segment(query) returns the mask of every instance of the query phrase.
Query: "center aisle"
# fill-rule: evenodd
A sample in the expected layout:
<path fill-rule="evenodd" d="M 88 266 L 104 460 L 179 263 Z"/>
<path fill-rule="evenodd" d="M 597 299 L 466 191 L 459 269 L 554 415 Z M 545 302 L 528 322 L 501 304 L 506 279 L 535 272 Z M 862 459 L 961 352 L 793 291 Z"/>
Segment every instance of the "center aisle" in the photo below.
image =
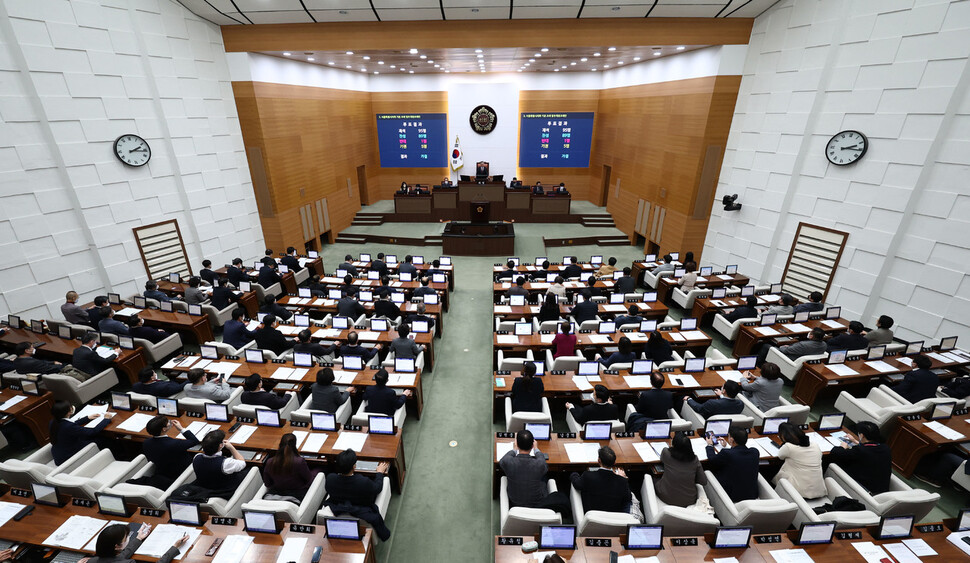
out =
<path fill-rule="evenodd" d="M 415 447 L 408 453 L 406 482 L 401 501 L 389 515 L 394 534 L 388 544 L 378 548 L 379 561 L 398 563 L 438 561 L 488 561 L 492 559 L 491 469 L 492 465 L 491 384 L 491 301 L 492 259 L 454 257 L 456 280 L 444 337 L 438 345 L 431 392 L 425 396 L 425 406 Z M 455 448 L 448 445 L 453 439 L 459 443 Z"/>

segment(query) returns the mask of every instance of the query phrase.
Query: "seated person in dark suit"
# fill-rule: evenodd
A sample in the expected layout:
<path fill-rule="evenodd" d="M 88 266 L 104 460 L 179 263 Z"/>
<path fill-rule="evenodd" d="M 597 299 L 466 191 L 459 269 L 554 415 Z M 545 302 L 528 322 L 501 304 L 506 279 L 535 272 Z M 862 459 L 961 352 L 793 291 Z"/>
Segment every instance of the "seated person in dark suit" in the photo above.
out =
<path fill-rule="evenodd" d="M 353 322 L 367 311 L 362 304 L 356 300 L 355 294 L 348 294 L 337 301 L 337 316 L 344 316 L 349 317 Z"/>
<path fill-rule="evenodd" d="M 335 413 L 338 408 L 349 399 L 350 394 L 355 392 L 355 387 L 351 386 L 342 393 L 334 383 L 335 378 L 332 368 L 326 367 L 317 371 L 316 377 L 316 381 L 311 387 L 311 393 L 312 399 L 310 408 L 313 410 L 325 411 L 331 413 Z"/>
<path fill-rule="evenodd" d="M 893 387 L 894 391 L 910 402 L 914 404 L 924 399 L 935 397 L 937 388 L 941 385 L 939 376 L 931 370 L 932 362 L 929 357 L 921 354 L 912 359 L 917 369 L 907 372 L 902 381 Z"/>
<path fill-rule="evenodd" d="M 343 284 L 340 288 L 342 296 L 346 296 L 355 297 L 357 294 L 357 287 L 353 285 L 354 280 L 354 276 L 349 274 L 345 274 L 343 278 Z"/>
<path fill-rule="evenodd" d="M 869 342 L 862 333 L 864 332 L 864 325 L 858 321 L 850 321 L 847 332 L 830 338 L 827 343 L 827 351 L 848 350 L 852 351 L 857 350 L 864 350 L 868 348 Z"/>
<path fill-rule="evenodd" d="M 636 287 L 636 282 L 632 275 L 632 269 L 629 267 L 623 267 L 623 276 L 614 282 L 614 292 L 626 294 L 635 293 Z"/>
<path fill-rule="evenodd" d="M 34 358 L 35 349 L 31 343 L 27 342 L 18 342 L 15 347 L 15 351 L 16 357 L 13 361 L 14 369 L 20 374 L 27 374 L 31 373 L 42 374 L 47 374 L 58 373 L 65 367 L 61 362 L 41 360 Z"/>
<path fill-rule="evenodd" d="M 745 298 L 745 305 L 737 307 L 732 311 L 724 315 L 726 320 L 731 323 L 741 319 L 756 319 L 759 317 L 759 313 L 756 307 L 758 302 L 757 296 L 750 295 Z"/>
<path fill-rule="evenodd" d="M 259 270 L 257 281 L 264 289 L 268 289 L 275 284 L 281 282 L 282 279 L 277 270 L 277 265 L 274 260 L 273 265 L 264 264 Z"/>
<path fill-rule="evenodd" d="M 381 285 L 377 287 L 372 290 L 374 296 L 380 297 L 389 296 L 394 292 L 394 288 L 390 286 L 391 280 L 390 276 L 385 274 L 380 278 Z"/>
<path fill-rule="evenodd" d="M 563 182 L 561 182 L 556 188 L 555 186 L 553 193 L 558 194 L 567 194 L 568 192 Z"/>
<path fill-rule="evenodd" d="M 87 309 L 87 312 L 89 320 L 88 325 L 97 330 L 101 319 L 102 319 L 102 309 L 108 305 L 108 301 L 107 296 L 96 296 L 94 300 L 94 307 Z"/>
<path fill-rule="evenodd" d="M 356 474 L 354 470 L 357 460 L 357 455 L 353 450 L 348 449 L 336 455 L 335 471 L 326 476 L 326 489 L 329 495 L 324 503 L 336 516 L 347 515 L 359 518 L 370 524 L 381 541 L 387 541 L 391 535 L 375 503 L 377 496 L 383 491 L 385 474 L 389 471 L 389 464 L 385 461 L 379 463 L 376 474 L 372 477 Z"/>
<path fill-rule="evenodd" d="M 598 454 L 599 467 L 587 470 L 581 475 L 576 472 L 571 473 L 570 478 L 571 483 L 581 495 L 584 510 L 589 511 L 594 510 L 612 512 L 629 512 L 632 504 L 632 495 L 626 474 L 623 469 L 614 467 L 616 460 L 616 455 L 612 448 L 604 446 L 599 449 Z"/>
<path fill-rule="evenodd" d="M 506 297 L 510 297 L 514 295 L 519 295 L 524 296 L 528 301 L 529 291 L 523 286 L 526 282 L 526 278 L 523 276 L 519 276 L 515 281 L 515 285 L 511 286 L 506 293 Z"/>
<path fill-rule="evenodd" d="M 401 317 L 402 313 L 397 304 L 393 303 L 390 299 L 390 291 L 379 296 L 379 299 L 374 304 L 374 315 L 380 317 L 385 317 L 391 320 L 395 320 Z"/>
<path fill-rule="evenodd" d="M 421 286 L 414 290 L 412 296 L 416 298 L 419 297 L 423 297 L 424 295 L 435 294 L 436 290 L 430 286 L 430 276 L 420 277 Z"/>
<path fill-rule="evenodd" d="M 223 333 L 223 343 L 227 344 L 236 349 L 238 349 L 250 342 L 255 338 L 255 332 L 248 329 L 243 319 L 245 315 L 245 310 L 241 308 L 233 309 L 231 314 L 232 318 L 225 323 Z"/>
<path fill-rule="evenodd" d="M 384 260 L 385 256 L 382 252 L 377 254 L 377 259 L 372 261 L 370 265 L 370 270 L 378 272 L 380 277 L 383 278 L 388 275 L 388 266 Z"/>
<path fill-rule="evenodd" d="M 196 479 L 193 484 L 213 492 L 215 496 L 222 498 L 229 499 L 245 478 L 248 472 L 245 460 L 232 444 L 226 440 L 226 435 L 223 430 L 219 429 L 208 432 L 201 442 L 202 452 L 195 455 L 192 462 L 192 466 L 196 475 Z M 229 452 L 230 456 L 223 456 L 223 449 Z"/>
<path fill-rule="evenodd" d="M 515 263 L 511 260 L 506 263 L 506 269 L 500 272 L 495 277 L 500 280 L 506 278 L 511 280 L 515 278 L 517 274 L 516 269 Z"/>
<path fill-rule="evenodd" d="M 572 278 L 579 278 L 582 273 L 582 268 L 577 262 L 577 257 L 573 255 L 570 259 L 570 264 L 565 267 L 562 271 L 563 277 L 567 279 Z"/>
<path fill-rule="evenodd" d="M 310 329 L 304 329 L 299 332 L 297 336 L 297 340 L 293 347 L 294 353 L 308 353 L 317 357 L 323 357 L 332 355 L 338 350 L 340 343 L 338 342 L 326 347 L 318 343 L 313 343 L 311 340 L 312 335 Z"/>
<path fill-rule="evenodd" d="M 416 358 L 427 347 L 418 344 L 411 338 L 409 338 L 410 330 L 410 326 L 406 323 L 401 323 L 397 328 L 398 336 L 389 344 L 389 349 L 395 354 L 395 358 Z"/>
<path fill-rule="evenodd" d="M 673 360 L 673 354 L 672 345 L 664 338 L 660 332 L 655 330 L 650 335 L 644 350 L 645 358 L 653 361 L 655 366 L 665 362 Z"/>
<path fill-rule="evenodd" d="M 155 465 L 155 479 L 160 477 L 166 480 L 170 484 L 178 478 L 192 462 L 194 454 L 187 451 L 200 443 L 198 439 L 192 432 L 185 429 L 177 418 L 171 419 L 162 415 L 156 415 L 146 425 L 146 430 L 150 436 L 143 444 L 143 452 L 148 461 Z M 180 439 L 167 436 L 168 431 L 173 427 L 185 438 Z M 165 485 L 162 481 L 158 485 Z"/>
<path fill-rule="evenodd" d="M 848 437 L 852 445 L 844 443 L 830 451 L 828 461 L 837 465 L 873 495 L 877 495 L 890 490 L 892 465 L 890 446 L 884 444 L 878 427 L 873 422 L 863 421 L 855 424 L 846 426 Z"/>
<path fill-rule="evenodd" d="M 274 268 L 277 268 L 278 265 L 276 261 L 273 256 L 273 252 L 271 249 L 267 249 L 263 258 L 261 258 L 260 262 L 267 266 Z"/>
<path fill-rule="evenodd" d="M 153 344 L 157 344 L 170 336 L 167 332 L 151 327 L 144 326 L 144 320 L 137 315 L 129 317 L 127 323 L 130 337 L 147 340 Z"/>
<path fill-rule="evenodd" d="M 532 193 L 535 195 L 542 195 L 544 192 L 541 182 L 536 182 L 532 189 Z"/>
<path fill-rule="evenodd" d="M 312 297 L 326 298 L 328 289 L 327 285 L 321 281 L 321 277 L 317 275 L 312 275 L 308 280 L 306 286 L 310 290 Z"/>
<path fill-rule="evenodd" d="M 250 277 L 246 274 L 242 259 L 240 258 L 235 258 L 227 269 L 227 276 L 229 283 L 238 288 L 241 281 L 250 281 Z"/>
<path fill-rule="evenodd" d="M 798 304 L 793 309 L 793 313 L 808 312 L 818 312 L 824 310 L 823 297 L 823 293 L 814 290 L 809 296 L 809 302 Z"/>
<path fill-rule="evenodd" d="M 656 371 L 651 374 L 651 381 L 652 389 L 642 391 L 639 395 L 637 403 L 635 407 L 637 412 L 650 420 L 663 419 L 669 418 L 668 410 L 673 408 L 673 393 L 662 389 L 665 382 L 665 375 Z"/>
<path fill-rule="evenodd" d="M 562 492 L 549 493 L 547 486 L 547 465 L 548 455 L 535 448 L 534 435 L 528 430 L 523 430 L 516 433 L 515 447 L 504 455 L 498 463 L 507 478 L 507 494 L 510 507 L 549 508 L 567 516 L 571 513 L 568 496 Z"/>
<path fill-rule="evenodd" d="M 743 410 L 743 403 L 737 396 L 741 390 L 740 384 L 736 381 L 728 380 L 723 385 L 721 389 L 715 389 L 716 399 L 710 399 L 703 403 L 700 403 L 689 397 L 684 397 L 686 402 L 685 407 L 691 408 L 705 419 L 717 414 L 740 414 Z"/>
<path fill-rule="evenodd" d="M 406 255 L 404 263 L 400 264 L 398 269 L 399 273 L 409 273 L 413 276 L 417 274 L 417 269 L 413 263 L 413 257 L 410 255 Z"/>
<path fill-rule="evenodd" d="M 119 321 L 114 318 L 115 312 L 110 306 L 104 306 L 101 311 L 101 319 L 97 328 L 103 333 L 109 333 L 121 335 L 129 335 L 129 330 L 127 325 Z"/>
<path fill-rule="evenodd" d="M 453 185 L 452 181 L 448 178 L 446 176 L 441 182 L 440 186 L 443 187 L 452 187 Z"/>
<path fill-rule="evenodd" d="M 97 375 L 111 366 L 114 359 L 118 357 L 117 353 L 113 354 L 107 358 L 103 358 L 94 350 L 98 345 L 99 334 L 93 331 L 85 333 L 82 337 L 81 342 L 82 345 L 75 349 L 72 355 L 72 365 L 79 370 L 90 375 Z"/>
<path fill-rule="evenodd" d="M 292 316 L 292 312 L 280 305 L 276 301 L 276 297 L 272 295 L 266 295 L 262 307 L 260 308 L 260 312 L 274 315 L 274 316 L 284 322 L 289 320 Z"/>
<path fill-rule="evenodd" d="M 52 446 L 51 452 L 55 465 L 60 465 L 82 450 L 86 446 L 95 442 L 99 434 L 109 423 L 115 413 L 107 411 L 104 415 L 90 416 L 74 421 L 69 420 L 76 412 L 75 407 L 65 400 L 55 400 L 51 409 L 52 420 L 49 425 L 49 434 Z M 96 426 L 87 429 L 86 425 L 100 418 Z"/>
<path fill-rule="evenodd" d="M 145 367 L 140 370 L 138 376 L 139 381 L 132 386 L 132 391 L 136 393 L 167 398 L 182 391 L 184 385 L 175 381 L 160 381 L 153 369 L 149 367 Z"/>
<path fill-rule="evenodd" d="M 511 390 L 512 412 L 542 412 L 542 397 L 544 389 L 544 385 L 541 378 L 535 377 L 537 369 L 533 362 L 524 362 L 521 376 L 514 379 Z"/>
<path fill-rule="evenodd" d="M 606 295 L 605 289 L 601 287 L 594 287 L 597 282 L 595 276 L 590 276 L 587 280 L 587 289 L 592 297 L 605 297 Z"/>
<path fill-rule="evenodd" d="M 207 259 L 202 261 L 203 269 L 200 270 L 199 275 L 200 278 L 210 285 L 215 286 L 218 278 L 217 274 L 211 269 L 212 262 Z"/>
<path fill-rule="evenodd" d="M 550 271 L 550 264 L 548 260 L 544 260 L 541 264 L 535 264 L 541 268 L 536 271 L 529 274 L 532 279 L 541 282 L 546 282 L 549 273 L 557 273 Z"/>
<path fill-rule="evenodd" d="M 406 317 L 405 321 L 408 325 L 413 326 L 415 321 L 426 321 L 428 324 L 429 330 L 433 331 L 435 324 L 435 318 L 431 316 L 426 315 L 426 306 L 423 302 L 416 304 L 416 312 L 411 314 Z"/>
<path fill-rule="evenodd" d="M 431 262 L 431 268 L 428 269 L 425 274 L 429 277 L 433 276 L 435 274 L 442 274 L 447 275 L 447 272 L 439 268 L 441 265 L 439 260 L 436 259 Z"/>
<path fill-rule="evenodd" d="M 628 311 L 628 315 L 623 315 L 615 317 L 615 323 L 618 328 L 626 324 L 636 324 L 638 327 L 644 318 L 640 314 L 639 306 L 635 304 L 630 304 Z"/>
<path fill-rule="evenodd" d="M 583 301 L 573 307 L 571 313 L 577 323 L 582 323 L 589 320 L 593 320 L 596 316 L 598 311 L 598 305 L 591 301 L 591 297 L 588 289 L 584 289 L 580 291 L 579 295 L 583 297 Z"/>
<path fill-rule="evenodd" d="M 561 317 L 560 312 L 560 307 L 558 303 L 558 299 L 556 295 L 551 293 L 547 293 L 542 301 L 542 304 L 537 316 L 537 320 L 541 323 L 549 321 L 559 321 Z"/>
<path fill-rule="evenodd" d="M 282 395 L 272 392 L 263 390 L 262 379 L 259 374 L 252 374 L 244 380 L 244 390 L 240 398 L 241 403 L 251 405 L 263 406 L 273 410 L 278 410 L 284 408 L 293 398 L 291 394 Z"/>
<path fill-rule="evenodd" d="M 347 343 L 339 347 L 340 356 L 360 356 L 365 364 L 368 362 L 384 347 L 381 343 L 372 348 L 361 346 L 358 341 L 359 336 L 356 331 L 351 331 L 347 336 Z"/>
<path fill-rule="evenodd" d="M 779 351 L 794 360 L 803 356 L 821 354 L 826 351 L 826 344 L 824 340 L 825 332 L 820 327 L 815 327 L 809 333 L 807 339 L 792 344 L 779 347 Z M 764 355 L 767 356 L 767 350 Z"/>
<path fill-rule="evenodd" d="M 743 428 L 731 427 L 727 439 L 722 438 L 718 439 L 723 449 L 717 453 L 712 437 L 706 438 L 707 444 L 706 451 L 708 459 L 708 467 L 732 501 L 739 502 L 758 498 L 759 453 L 756 448 L 749 448 L 745 445 L 749 437 Z"/>
<path fill-rule="evenodd" d="M 350 276 L 356 277 L 358 273 L 357 267 L 353 264 L 354 260 L 352 255 L 346 254 L 344 259 L 344 263 L 340 264 L 336 269 L 339 270 L 345 270 Z"/>
<path fill-rule="evenodd" d="M 404 390 L 402 395 L 398 395 L 393 389 L 386 386 L 389 377 L 387 371 L 382 368 L 377 371 L 374 377 L 375 385 L 365 387 L 363 394 L 363 398 L 368 404 L 365 412 L 384 414 L 384 415 L 393 416 L 397 409 L 403 406 L 407 400 L 412 394 L 409 389 Z"/>
<path fill-rule="evenodd" d="M 626 336 L 621 336 L 618 342 L 618 350 L 612 354 L 607 358 L 601 358 L 600 362 L 605 368 L 609 368 L 615 364 L 631 363 L 636 359 L 636 355 L 632 350 L 632 341 Z"/>
<path fill-rule="evenodd" d="M 143 296 L 148 299 L 153 299 L 162 302 L 167 302 L 172 300 L 165 293 L 158 290 L 158 283 L 153 280 L 148 280 L 145 285 L 145 291 L 143 292 Z M 181 295 L 176 295 L 175 299 L 180 299 Z"/>
<path fill-rule="evenodd" d="M 228 286 L 228 281 L 224 278 L 219 278 L 214 284 L 211 296 L 211 305 L 220 311 L 226 308 L 232 303 L 238 302 L 239 298 Z"/>
<path fill-rule="evenodd" d="M 620 416 L 619 411 L 616 405 L 611 402 L 609 390 L 603 385 L 598 384 L 594 386 L 593 403 L 580 407 L 576 407 L 570 402 L 565 403 L 566 410 L 571 412 L 576 422 L 581 426 L 590 421 L 610 421 L 619 420 Z"/>
<path fill-rule="evenodd" d="M 299 261 L 296 249 L 291 246 L 287 248 L 287 255 L 281 258 L 280 264 L 287 266 L 290 272 L 296 273 L 303 269 Z"/>
<path fill-rule="evenodd" d="M 294 342 L 285 338 L 281 332 L 277 329 L 278 321 L 275 316 L 271 314 L 267 314 L 254 332 L 254 336 L 257 348 L 272 351 L 278 356 L 293 347 Z"/>

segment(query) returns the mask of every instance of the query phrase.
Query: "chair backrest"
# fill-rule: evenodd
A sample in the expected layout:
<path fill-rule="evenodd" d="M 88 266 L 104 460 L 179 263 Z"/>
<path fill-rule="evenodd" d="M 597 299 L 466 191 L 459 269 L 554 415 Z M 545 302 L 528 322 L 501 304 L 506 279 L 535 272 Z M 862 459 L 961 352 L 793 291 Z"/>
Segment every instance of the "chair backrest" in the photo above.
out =
<path fill-rule="evenodd" d="M 578 356 L 561 356 L 554 359 L 551 369 L 557 370 L 574 371 L 578 370 L 578 363 L 582 361 L 587 361 L 586 357 L 577 355 Z"/>

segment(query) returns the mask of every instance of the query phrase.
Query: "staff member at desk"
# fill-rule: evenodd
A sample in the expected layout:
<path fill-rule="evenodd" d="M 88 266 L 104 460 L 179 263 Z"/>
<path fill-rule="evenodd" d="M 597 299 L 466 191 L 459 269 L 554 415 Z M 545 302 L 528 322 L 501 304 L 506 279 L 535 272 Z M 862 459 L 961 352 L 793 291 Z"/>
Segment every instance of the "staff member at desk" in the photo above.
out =
<path fill-rule="evenodd" d="M 135 563 L 133 556 L 152 530 L 150 525 L 143 523 L 137 532 L 129 532 L 129 526 L 122 524 L 111 524 L 99 533 L 96 543 L 94 557 L 82 558 L 78 563 Z M 158 563 L 170 563 L 179 553 L 179 548 L 185 544 L 189 538 L 188 534 L 184 534 L 158 559 Z"/>
<path fill-rule="evenodd" d="M 66 293 L 65 303 L 61 305 L 60 309 L 65 320 L 73 324 L 89 324 L 90 320 L 87 312 L 75 303 L 80 299 L 78 293 L 72 290 Z"/>
<path fill-rule="evenodd" d="M 553 189 L 552 193 L 557 194 L 568 194 L 568 192 L 565 187 L 564 183 L 561 182 L 558 186 Z"/>
<path fill-rule="evenodd" d="M 87 333 L 82 337 L 81 346 L 74 350 L 71 363 L 79 370 L 90 375 L 97 375 L 109 367 L 111 367 L 112 361 L 118 358 L 117 352 L 112 354 L 106 358 L 102 358 L 95 350 L 98 345 L 98 333 L 92 331 Z"/>
<path fill-rule="evenodd" d="M 114 417 L 115 413 L 106 413 L 102 415 L 90 416 L 80 419 L 76 422 L 69 420 L 75 413 L 75 408 L 67 400 L 56 400 L 51 410 L 52 418 L 49 428 L 52 447 L 51 452 L 55 465 L 60 465 L 72 457 L 89 444 L 95 443 L 96 437 L 109 423 L 110 419 Z M 96 426 L 87 429 L 86 425 L 99 418 L 101 419 Z"/>
<path fill-rule="evenodd" d="M 449 188 L 453 186 L 452 182 L 449 178 L 445 177 L 441 182 L 440 186 L 442 187 Z"/>
<path fill-rule="evenodd" d="M 532 189 L 532 193 L 535 195 L 542 195 L 544 192 L 541 182 L 536 182 Z"/>
<path fill-rule="evenodd" d="M 186 430 L 177 419 L 170 419 L 162 415 L 156 415 L 146 425 L 146 431 L 152 436 L 143 443 L 143 452 L 147 460 L 155 464 L 155 474 L 149 478 L 151 485 L 163 490 L 168 488 L 192 462 L 194 455 L 189 450 L 200 443 L 199 439 L 190 431 Z M 167 435 L 168 431 L 174 427 L 183 438 L 175 438 Z"/>
<path fill-rule="evenodd" d="M 407 183 L 408 182 L 402 182 L 400 187 L 398 191 L 395 193 L 404 195 L 409 193 L 410 189 Z"/>

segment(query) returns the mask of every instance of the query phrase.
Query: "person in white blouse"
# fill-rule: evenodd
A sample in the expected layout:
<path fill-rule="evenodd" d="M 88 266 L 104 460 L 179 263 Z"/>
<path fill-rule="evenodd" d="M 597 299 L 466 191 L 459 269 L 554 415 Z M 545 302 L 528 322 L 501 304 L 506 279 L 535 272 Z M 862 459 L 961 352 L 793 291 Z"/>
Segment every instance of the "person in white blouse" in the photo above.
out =
<path fill-rule="evenodd" d="M 812 499 L 824 496 L 827 492 L 825 487 L 822 469 L 822 453 L 819 447 L 810 440 L 795 424 L 785 422 L 779 426 L 779 435 L 784 442 L 778 453 L 778 458 L 784 460 L 783 464 L 773 481 L 777 486 L 779 479 L 785 478 L 803 498 Z"/>
<path fill-rule="evenodd" d="M 688 293 L 694 289 L 698 279 L 698 276 L 696 272 L 697 266 L 695 262 L 691 261 L 685 264 L 686 273 L 679 280 L 678 284 L 684 293 Z"/>

